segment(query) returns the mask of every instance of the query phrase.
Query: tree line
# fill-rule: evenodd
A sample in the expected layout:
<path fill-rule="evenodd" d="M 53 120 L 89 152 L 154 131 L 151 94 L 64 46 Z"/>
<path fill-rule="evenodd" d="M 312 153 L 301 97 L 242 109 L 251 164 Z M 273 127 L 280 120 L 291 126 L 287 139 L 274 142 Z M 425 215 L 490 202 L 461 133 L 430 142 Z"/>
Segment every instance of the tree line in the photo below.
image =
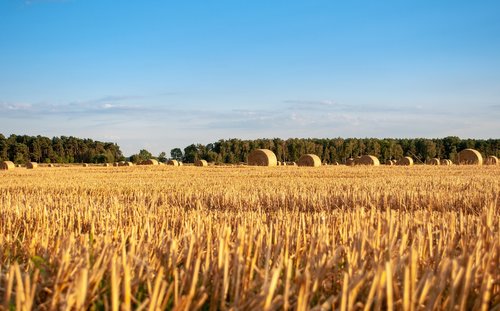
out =
<path fill-rule="evenodd" d="M 206 145 L 198 144 L 192 144 L 183 149 L 175 148 L 171 150 L 171 158 L 189 163 L 193 162 L 198 159 L 204 159 L 210 162 L 223 163 L 234 163 L 246 162 L 248 154 L 254 149 L 261 148 L 270 149 L 276 154 L 278 161 L 295 162 L 304 154 L 312 153 L 318 155 L 324 163 L 344 163 L 346 159 L 367 154 L 374 155 L 383 163 L 388 160 L 401 158 L 405 156 L 410 156 L 418 163 L 424 163 L 432 158 L 456 160 L 458 152 L 467 148 L 472 148 L 479 151 L 485 156 L 494 155 L 500 158 L 500 139 L 463 139 L 453 136 L 437 139 L 427 139 L 423 138 L 407 139 L 348 138 L 316 139 L 312 138 L 306 139 L 293 138 L 284 140 L 279 138 L 269 139 L 244 140 L 236 139 L 221 140 Z"/>
<path fill-rule="evenodd" d="M 19 164 L 23 164 L 31 161 L 41 163 L 109 163 L 125 159 L 117 143 L 95 141 L 91 139 L 83 139 L 70 136 L 70 137 L 63 136 L 50 138 L 41 136 L 11 135 L 7 138 L 0 133 L 0 161 L 9 160 Z"/>
<path fill-rule="evenodd" d="M 484 156 L 494 155 L 500 158 L 500 139 L 463 139 L 453 136 L 437 139 L 416 138 L 412 139 L 342 138 L 316 139 L 312 138 L 306 139 L 293 138 L 284 140 L 279 138 L 249 140 L 233 139 L 221 140 L 206 145 L 200 144 L 191 144 L 183 149 L 175 148 L 170 151 L 170 157 L 163 151 L 158 156 L 154 156 L 144 148 L 127 159 L 136 163 L 149 159 L 154 158 L 162 162 L 173 159 L 189 163 L 202 159 L 212 162 L 234 164 L 246 162 L 249 154 L 252 150 L 260 148 L 270 149 L 276 154 L 278 161 L 295 162 L 304 154 L 311 153 L 318 155 L 324 163 L 344 163 L 346 159 L 367 154 L 377 156 L 381 162 L 406 156 L 410 156 L 418 163 L 427 161 L 432 158 L 449 159 L 455 161 L 459 151 L 468 148 L 478 149 Z M 7 138 L 0 133 L 0 161 L 8 160 L 18 163 L 25 163 L 31 161 L 42 163 L 109 163 L 126 160 L 117 144 L 110 142 L 104 142 L 65 136 L 49 138 L 41 136 L 11 135 Z"/>

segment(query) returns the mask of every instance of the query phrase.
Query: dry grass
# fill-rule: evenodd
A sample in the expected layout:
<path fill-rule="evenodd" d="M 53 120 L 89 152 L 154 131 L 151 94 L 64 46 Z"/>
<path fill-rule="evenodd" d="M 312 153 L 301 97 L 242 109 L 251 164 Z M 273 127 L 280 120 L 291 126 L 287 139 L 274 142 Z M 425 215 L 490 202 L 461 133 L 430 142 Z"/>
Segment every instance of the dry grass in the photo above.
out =
<path fill-rule="evenodd" d="M 0 171 L 0 309 L 96 309 L 119 310 L 141 309 L 212 310 L 236 308 L 243 310 L 309 309 L 322 310 L 444 309 L 483 310 L 500 308 L 500 239 L 499 220 L 500 166 L 471 167 L 461 166 L 368 167 L 325 166 L 321 168 L 211 167 L 201 170 L 194 167 L 175 168 L 167 166 L 137 166 L 128 168 L 82 167 Z"/>

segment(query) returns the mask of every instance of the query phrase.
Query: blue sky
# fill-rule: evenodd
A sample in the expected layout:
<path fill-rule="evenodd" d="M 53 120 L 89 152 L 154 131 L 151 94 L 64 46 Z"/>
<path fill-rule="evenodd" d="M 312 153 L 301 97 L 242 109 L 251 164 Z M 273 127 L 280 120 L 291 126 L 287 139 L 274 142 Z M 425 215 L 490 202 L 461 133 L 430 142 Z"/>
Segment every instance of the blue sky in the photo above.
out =
<path fill-rule="evenodd" d="M 192 143 L 209 143 L 221 138 L 358 137 L 440 137 L 455 135 L 466 138 L 499 138 L 500 131 L 500 1 L 412 1 L 232 0 L 177 1 L 45 0 L 0 0 L 0 133 L 57 136 L 63 135 L 117 142 L 127 156 L 145 147 L 155 154 Z"/>

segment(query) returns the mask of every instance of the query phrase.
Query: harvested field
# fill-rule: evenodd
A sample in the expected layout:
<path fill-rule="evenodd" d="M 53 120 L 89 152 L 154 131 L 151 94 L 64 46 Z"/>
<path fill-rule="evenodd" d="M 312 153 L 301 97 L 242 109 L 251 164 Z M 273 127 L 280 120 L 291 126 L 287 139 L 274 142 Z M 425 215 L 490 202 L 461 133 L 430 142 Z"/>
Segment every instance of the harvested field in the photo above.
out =
<path fill-rule="evenodd" d="M 239 166 L 235 167 L 211 166 L 201 170 L 195 167 L 143 166 L 104 168 L 97 166 L 86 168 L 80 167 L 0 170 L 0 309 L 135 309 L 141 307 L 152 309 L 223 309 L 260 310 L 325 308 L 330 309 L 454 309 L 475 310 L 500 308 L 500 166 L 416 166 L 410 167 L 324 166 L 317 168 Z"/>

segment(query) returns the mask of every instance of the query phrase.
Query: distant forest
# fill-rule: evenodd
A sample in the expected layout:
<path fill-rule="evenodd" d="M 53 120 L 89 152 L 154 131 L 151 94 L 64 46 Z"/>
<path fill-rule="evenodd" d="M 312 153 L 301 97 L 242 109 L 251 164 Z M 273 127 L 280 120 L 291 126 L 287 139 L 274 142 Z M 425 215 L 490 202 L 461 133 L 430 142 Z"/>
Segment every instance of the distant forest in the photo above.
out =
<path fill-rule="evenodd" d="M 434 157 L 455 160 L 459 151 L 468 148 L 474 148 L 481 152 L 483 156 L 494 155 L 500 158 L 500 139 L 481 140 L 477 139 L 461 139 L 457 137 L 448 137 L 440 139 L 382 139 L 370 138 L 358 139 L 354 138 L 346 139 L 341 138 L 325 139 L 270 139 L 242 140 L 238 139 L 222 140 L 207 145 L 193 144 L 185 148 L 183 153 L 180 148 L 176 148 L 171 151 L 171 157 L 189 163 L 199 159 L 204 159 L 210 162 L 229 163 L 245 162 L 250 151 L 257 148 L 264 148 L 272 150 L 276 155 L 279 161 L 298 161 L 301 155 L 311 153 L 318 155 L 325 163 L 344 163 L 347 158 L 368 154 L 378 157 L 382 163 L 391 159 L 398 159 L 405 156 L 410 156 L 418 163 L 424 162 Z"/>
<path fill-rule="evenodd" d="M 433 157 L 455 160 L 459 151 L 468 148 L 478 149 L 484 156 L 494 155 L 500 158 L 500 139 L 462 139 L 452 136 L 439 139 L 383 139 L 369 138 L 359 139 L 353 138 L 345 139 L 341 138 L 325 139 L 268 139 L 246 140 L 235 139 L 221 140 L 206 145 L 198 144 L 192 144 L 183 149 L 175 148 L 170 151 L 170 158 L 190 163 L 198 159 L 204 159 L 210 162 L 235 164 L 245 162 L 249 153 L 255 148 L 264 148 L 272 150 L 276 155 L 279 161 L 298 161 L 301 155 L 308 153 L 313 153 L 319 156 L 325 163 L 344 163 L 347 158 L 368 154 L 378 157 L 382 163 L 390 159 L 398 159 L 405 156 L 411 156 L 416 163 L 425 162 Z M 41 136 L 11 135 L 7 138 L 0 133 L 0 161 L 10 160 L 16 163 L 25 163 L 31 161 L 42 163 L 110 163 L 125 160 L 120 148 L 116 143 L 95 141 L 91 139 L 84 139 L 64 136 L 50 138 Z M 157 156 L 152 155 L 149 151 L 143 149 L 137 154 L 130 156 L 129 161 L 138 162 L 151 158 L 155 158 L 163 162 L 168 160 L 166 153 L 162 152 Z"/>
<path fill-rule="evenodd" d="M 125 159 L 118 145 L 114 143 L 95 141 L 91 139 L 83 139 L 63 136 L 50 138 L 41 136 L 11 135 L 7 138 L 0 133 L 0 161 L 9 160 L 19 164 L 23 164 L 32 161 L 40 163 L 109 163 Z"/>

